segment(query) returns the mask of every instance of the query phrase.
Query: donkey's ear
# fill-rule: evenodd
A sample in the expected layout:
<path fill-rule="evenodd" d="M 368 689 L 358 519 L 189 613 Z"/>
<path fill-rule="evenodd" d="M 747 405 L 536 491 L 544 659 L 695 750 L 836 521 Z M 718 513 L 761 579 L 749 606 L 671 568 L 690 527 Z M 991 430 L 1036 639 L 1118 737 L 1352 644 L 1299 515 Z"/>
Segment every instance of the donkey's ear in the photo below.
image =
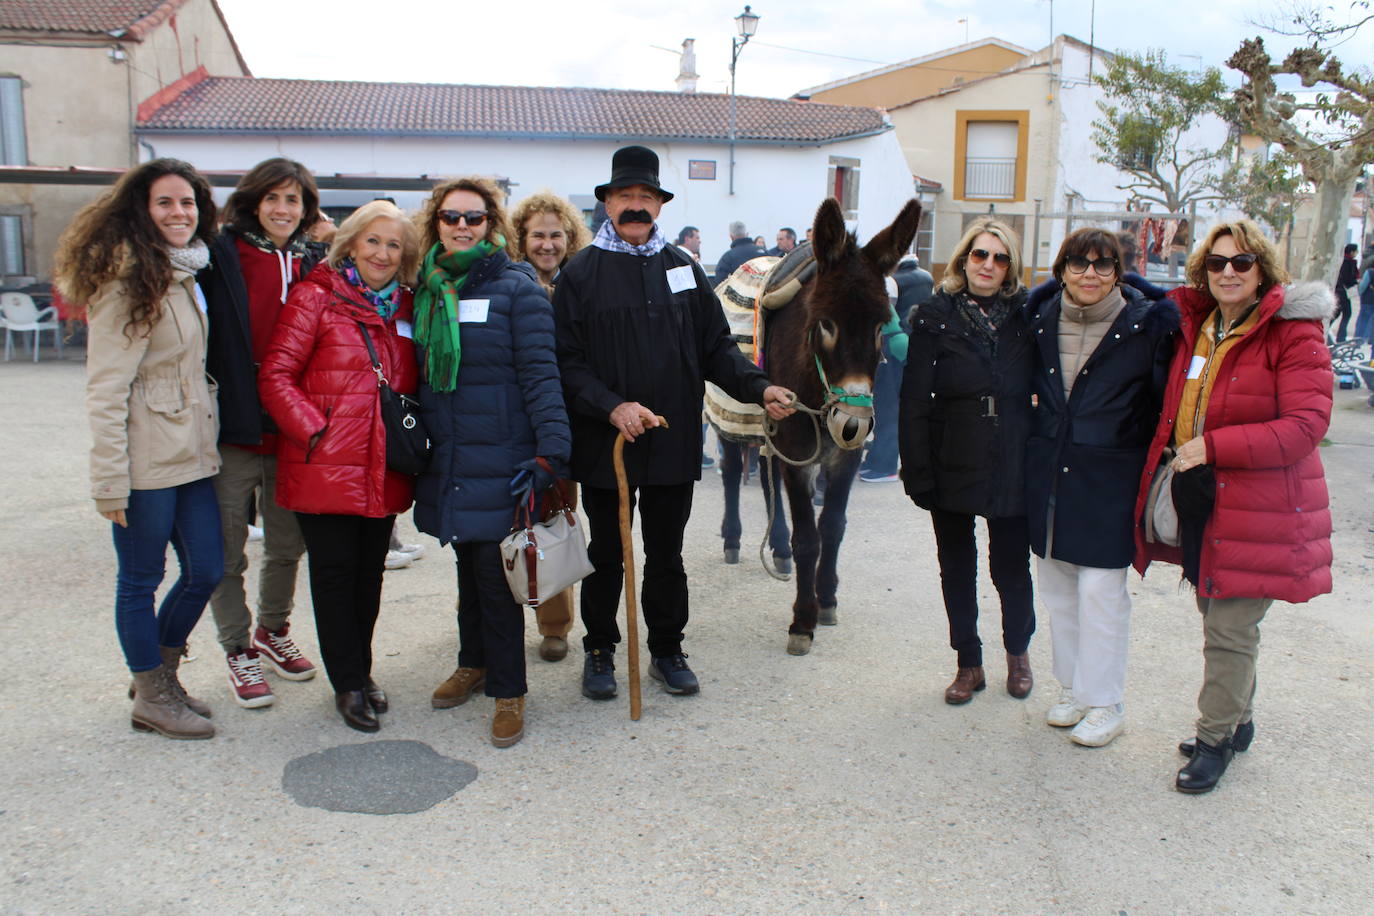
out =
<path fill-rule="evenodd" d="M 863 249 L 863 253 L 875 266 L 881 275 L 886 275 L 893 269 L 904 253 L 908 251 L 917 232 L 922 211 L 921 206 L 916 199 L 911 199 L 904 206 L 892 224 L 877 234 Z"/>
<path fill-rule="evenodd" d="M 846 229 L 843 215 L 839 203 L 832 197 L 824 200 L 819 207 L 814 220 L 813 251 L 818 263 L 818 269 L 826 269 L 842 261 L 848 250 L 854 243 Z"/>

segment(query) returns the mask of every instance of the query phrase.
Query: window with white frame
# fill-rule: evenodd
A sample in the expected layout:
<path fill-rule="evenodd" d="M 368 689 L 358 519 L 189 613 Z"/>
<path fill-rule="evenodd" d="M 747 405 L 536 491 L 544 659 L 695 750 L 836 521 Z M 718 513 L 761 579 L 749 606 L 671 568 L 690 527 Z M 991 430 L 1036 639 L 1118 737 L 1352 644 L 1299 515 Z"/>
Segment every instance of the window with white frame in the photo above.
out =
<path fill-rule="evenodd" d="M 0 165 L 28 165 L 22 90 L 22 79 L 15 76 L 0 77 Z"/>

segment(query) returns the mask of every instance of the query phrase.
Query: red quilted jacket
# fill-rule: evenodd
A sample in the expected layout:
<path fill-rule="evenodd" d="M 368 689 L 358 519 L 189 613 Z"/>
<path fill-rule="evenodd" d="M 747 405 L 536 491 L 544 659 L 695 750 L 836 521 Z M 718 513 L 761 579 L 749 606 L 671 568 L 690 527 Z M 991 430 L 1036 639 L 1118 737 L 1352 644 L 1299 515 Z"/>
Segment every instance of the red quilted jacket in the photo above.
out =
<path fill-rule="evenodd" d="M 376 379 L 357 321 L 364 322 L 391 388 L 407 395 L 417 390 L 418 374 L 412 341 L 397 334 L 396 320 L 383 322 L 372 305 L 336 271 L 323 262 L 292 289 L 278 321 L 266 358 L 259 371 L 259 393 L 263 404 L 279 427 L 277 501 L 283 508 L 309 513 L 382 517 L 407 510 L 413 499 L 413 477 L 386 470 L 385 441 Z M 407 290 L 395 319 L 408 323 L 411 316 L 411 296 Z M 308 446 L 312 436 L 323 429 L 323 434 L 313 449 Z"/>
<path fill-rule="evenodd" d="M 1258 324 L 1225 355 L 1217 372 L 1203 426 L 1208 461 L 1214 468 L 1217 482 L 1216 503 L 1205 530 L 1199 572 L 1199 594 L 1216 598 L 1269 598 L 1299 603 L 1331 591 L 1331 521 L 1326 484 L 1318 444 L 1328 430 L 1332 405 L 1333 374 L 1321 322 L 1333 310 L 1330 289 L 1316 282 L 1271 289 L 1260 302 Z M 1215 306 L 1208 294 L 1182 287 L 1171 293 L 1181 310 L 1182 330 L 1171 367 L 1162 415 L 1149 451 L 1136 504 L 1136 569 L 1143 574 L 1152 559 L 1181 564 L 1181 550 L 1145 541 L 1141 518 L 1151 479 L 1163 448 L 1170 443 L 1184 383 L 1200 327 Z"/>

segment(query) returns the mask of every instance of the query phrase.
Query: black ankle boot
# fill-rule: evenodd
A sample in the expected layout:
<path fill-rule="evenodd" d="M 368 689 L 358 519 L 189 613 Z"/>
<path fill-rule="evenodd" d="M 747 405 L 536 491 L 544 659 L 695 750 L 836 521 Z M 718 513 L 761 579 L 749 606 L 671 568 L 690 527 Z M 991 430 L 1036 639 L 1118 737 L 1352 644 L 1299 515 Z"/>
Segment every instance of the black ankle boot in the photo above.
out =
<path fill-rule="evenodd" d="M 1188 764 L 1179 771 L 1176 780 L 1176 790 L 1186 794 L 1201 794 L 1211 791 L 1217 784 L 1232 759 L 1234 752 L 1232 740 L 1228 738 L 1213 747 L 1200 739 L 1196 741 L 1194 752 Z"/>
<path fill-rule="evenodd" d="M 1232 741 L 1233 750 L 1237 753 L 1241 753 L 1247 751 L 1253 740 L 1255 733 L 1255 728 L 1253 720 L 1236 726 Z M 1196 737 L 1190 737 L 1180 742 L 1178 746 L 1179 753 L 1186 757 L 1192 757 L 1196 741 Z"/>

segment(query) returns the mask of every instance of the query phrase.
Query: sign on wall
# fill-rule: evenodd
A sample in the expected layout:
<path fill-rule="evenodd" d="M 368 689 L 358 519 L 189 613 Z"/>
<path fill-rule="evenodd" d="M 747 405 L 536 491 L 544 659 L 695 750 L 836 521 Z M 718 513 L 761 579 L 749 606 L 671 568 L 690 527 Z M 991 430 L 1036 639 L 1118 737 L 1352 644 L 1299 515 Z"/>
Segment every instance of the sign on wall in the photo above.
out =
<path fill-rule="evenodd" d="M 716 180 L 716 160 L 698 160 L 688 159 L 688 176 L 689 180 Z"/>

